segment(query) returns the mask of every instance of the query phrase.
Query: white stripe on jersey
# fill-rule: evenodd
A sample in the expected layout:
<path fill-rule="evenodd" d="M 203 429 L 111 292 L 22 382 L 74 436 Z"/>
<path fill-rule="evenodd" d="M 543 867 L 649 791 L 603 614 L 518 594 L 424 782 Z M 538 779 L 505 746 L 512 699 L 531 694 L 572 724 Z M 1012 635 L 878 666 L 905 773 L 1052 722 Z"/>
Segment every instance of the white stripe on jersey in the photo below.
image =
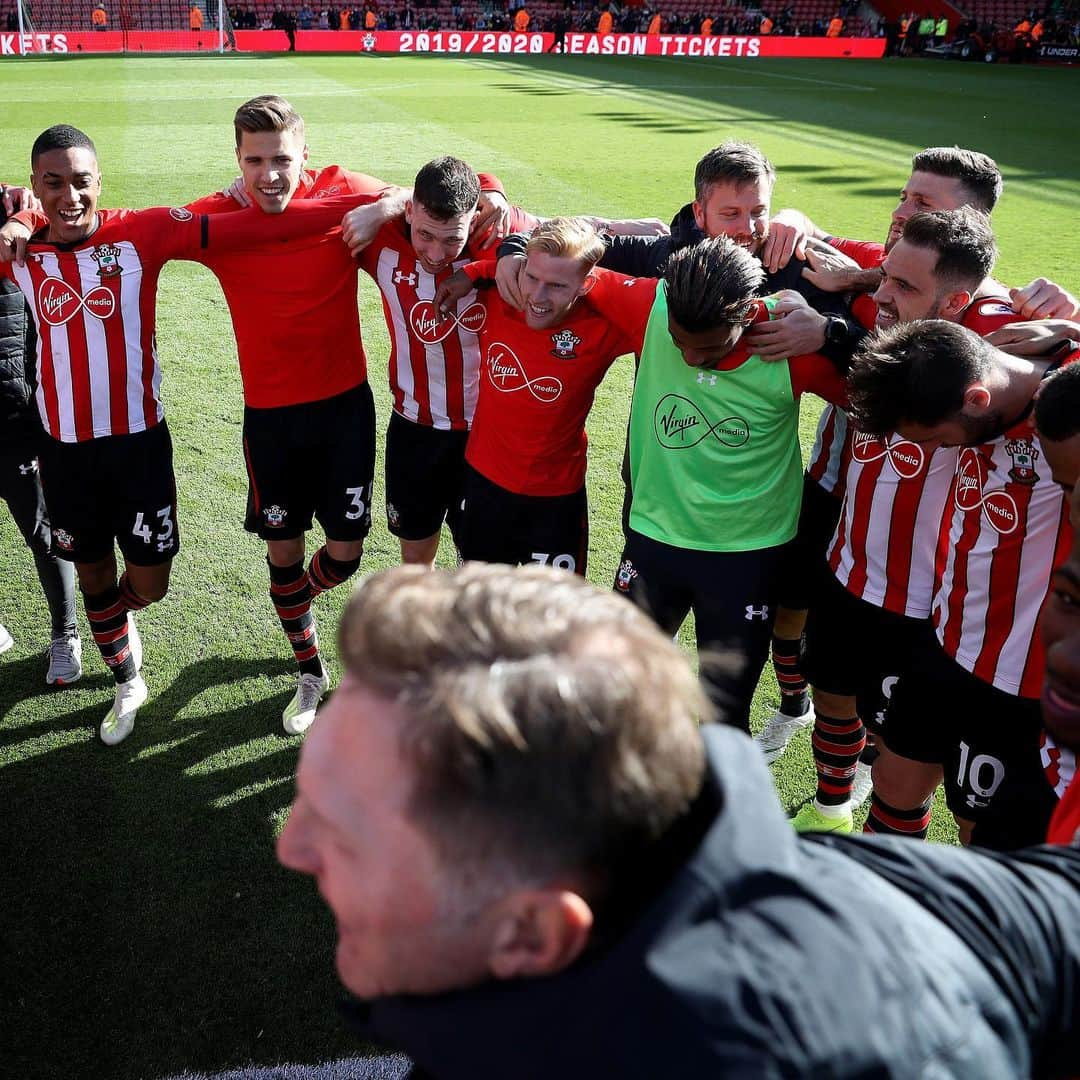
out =
<path fill-rule="evenodd" d="M 143 407 L 143 385 L 142 314 L 140 304 L 143 275 L 143 268 L 134 244 L 128 241 L 121 241 L 116 245 L 120 250 L 118 261 L 123 270 L 120 294 L 126 353 L 126 390 L 129 432 L 143 431 L 146 426 Z M 163 408 L 160 402 L 161 369 L 156 348 L 156 335 L 151 340 L 151 357 L 152 365 L 151 388 L 154 399 L 157 403 L 157 421 L 163 418 Z"/>
<path fill-rule="evenodd" d="M 376 278 L 384 299 L 389 307 L 392 321 L 390 368 L 394 374 L 392 381 L 402 393 L 401 415 L 414 422 L 418 419 L 419 407 L 415 395 L 415 386 L 408 347 L 400 348 L 399 342 L 409 342 L 409 332 L 406 314 L 402 309 L 393 280 L 393 272 L 398 266 L 398 253 L 386 246 L 379 255 Z"/>
<path fill-rule="evenodd" d="M 424 356 L 427 378 L 429 411 L 433 427 L 442 430 L 449 430 L 451 426 L 448 413 L 446 373 L 446 358 L 442 344 L 424 344 Z M 418 259 L 414 266 L 414 271 L 418 276 L 416 290 L 417 300 L 433 300 L 436 290 L 435 277 L 424 269 Z"/>
<path fill-rule="evenodd" d="M 849 432 L 849 418 L 845 411 L 828 403 L 821 413 L 815 435 L 815 439 L 809 458 L 808 470 L 819 485 L 828 493 L 833 493 L 837 490 L 840 478 L 842 459 Z M 827 445 L 824 440 L 829 436 L 830 421 L 832 421 L 831 437 Z"/>
<path fill-rule="evenodd" d="M 89 382 L 92 431 L 95 438 L 111 434 L 110 381 L 109 364 L 105 363 L 89 363 Z M 85 308 L 78 314 L 85 333 L 88 356 L 107 358 L 108 354 L 104 322 L 88 315 Z M 91 257 L 91 249 L 75 253 L 81 292 L 84 297 L 101 284 L 97 263 Z M 111 317 L 120 317 L 118 312 Z"/>

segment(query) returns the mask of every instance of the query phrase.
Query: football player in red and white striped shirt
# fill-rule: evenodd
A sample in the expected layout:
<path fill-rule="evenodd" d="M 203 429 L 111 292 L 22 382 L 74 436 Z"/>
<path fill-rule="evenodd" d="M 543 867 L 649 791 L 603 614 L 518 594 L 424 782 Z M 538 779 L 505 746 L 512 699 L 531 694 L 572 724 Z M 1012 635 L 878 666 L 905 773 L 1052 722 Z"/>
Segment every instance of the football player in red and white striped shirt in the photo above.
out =
<path fill-rule="evenodd" d="M 855 431 L 839 477 L 843 492 L 839 523 L 827 551 L 829 572 L 807 622 L 805 665 L 813 687 L 816 713 L 813 748 L 819 783 L 815 799 L 801 809 L 794 823 L 801 830 L 850 831 L 852 824 L 852 788 L 868 730 L 878 735 L 890 692 L 903 670 L 905 661 L 928 634 L 938 528 L 957 459 L 956 449 L 929 449 L 895 436 L 882 439 Z M 903 237 L 891 248 L 883 265 L 883 279 L 874 295 L 879 330 L 920 319 L 939 318 L 957 322 L 982 334 L 1018 318 L 1002 288 L 990 276 L 997 250 L 986 216 L 968 208 L 915 215 L 905 223 Z M 879 789 L 870 814 L 875 831 L 885 831 L 889 822 L 903 821 L 905 835 L 925 835 L 930 806 L 910 821 L 893 809 Z"/>
<path fill-rule="evenodd" d="M 31 236 L 24 264 L 0 263 L 0 272 L 15 279 L 30 305 L 38 330 L 37 403 L 46 434 L 39 457 L 56 554 L 75 563 L 94 638 L 117 683 L 115 703 L 100 727 L 102 740 L 113 745 L 129 735 L 148 690 L 140 674 L 141 646 L 129 614 L 166 595 L 171 562 L 179 549 L 171 444 L 159 396 L 161 374 L 155 344 L 156 288 L 163 263 L 174 258 L 205 262 L 211 249 L 244 247 L 255 253 L 259 244 L 326 232 L 356 200 L 332 200 L 279 220 L 271 230 L 261 226 L 254 211 L 217 222 L 183 208 L 136 211 L 96 209 L 101 177 L 92 140 L 75 128 L 59 124 L 40 135 L 32 151 L 33 184 L 45 215 L 22 212 L 14 220 L 40 233 Z M 114 542 L 125 557 L 125 570 L 118 583 Z"/>
<path fill-rule="evenodd" d="M 924 448 L 959 447 L 958 465 L 948 492 L 937 545 L 932 613 L 937 644 L 919 653 L 893 690 L 885 723 L 885 747 L 874 771 L 894 757 L 919 764 L 930 791 L 943 772 L 947 796 L 964 842 L 1006 849 L 1042 839 L 1055 801 L 1041 770 L 1039 699 L 1046 660 L 1035 627 L 1054 567 L 1065 557 L 1071 538 L 1066 502 L 1047 465 L 1031 417 L 1034 398 L 1047 374 L 1080 354 L 1052 360 L 1009 356 L 955 323 L 935 319 L 887 330 L 855 358 L 849 379 L 852 418 L 864 433 L 881 436 L 895 432 Z"/>
<path fill-rule="evenodd" d="M 444 518 L 456 537 L 466 442 L 477 400 L 480 358 L 478 335 L 487 315 L 473 290 L 459 300 L 452 318 L 440 319 L 433 304 L 437 286 L 470 261 L 494 255 L 496 237 L 484 245 L 471 238 L 481 191 L 503 191 L 496 177 L 476 173 L 463 161 L 446 155 L 427 164 L 418 172 L 404 214 L 382 225 L 371 244 L 358 253 L 359 264 L 379 286 L 391 346 L 388 373 L 394 405 L 386 440 L 386 505 L 389 530 L 400 539 L 403 562 L 434 565 Z M 513 207 L 510 218 L 514 231 L 531 229 L 538 220 Z"/>
<path fill-rule="evenodd" d="M 810 238 L 806 245 L 807 278 L 826 292 L 857 293 L 852 305 L 852 315 L 867 328 L 875 325 L 877 309 L 870 295 L 881 283 L 881 265 L 889 249 L 897 242 L 904 224 L 913 214 L 969 206 L 990 215 L 1001 194 L 1004 182 L 996 162 L 985 154 L 957 147 L 934 147 L 917 153 L 891 218 L 885 243 L 848 240 L 828 233 L 799 211 L 784 209 L 772 221 L 770 229 L 779 236 L 785 231 Z M 828 405 L 821 414 L 806 472 L 803 511 L 796 543 L 804 565 L 802 572 L 791 575 L 795 581 L 821 580 L 826 550 L 838 518 L 843 491 L 841 477 L 853 445 L 847 415 Z M 1068 318 L 1077 311 L 1075 298 L 1058 286 L 1040 277 L 1024 288 L 1008 290 L 1015 310 L 1022 318 Z M 797 641 L 805 628 L 808 593 L 805 587 L 789 588 L 792 596 L 777 612 L 777 634 Z M 779 758 L 800 721 L 776 713 L 757 738 L 769 761 Z M 776 664 L 779 678 L 797 679 L 789 665 Z"/>

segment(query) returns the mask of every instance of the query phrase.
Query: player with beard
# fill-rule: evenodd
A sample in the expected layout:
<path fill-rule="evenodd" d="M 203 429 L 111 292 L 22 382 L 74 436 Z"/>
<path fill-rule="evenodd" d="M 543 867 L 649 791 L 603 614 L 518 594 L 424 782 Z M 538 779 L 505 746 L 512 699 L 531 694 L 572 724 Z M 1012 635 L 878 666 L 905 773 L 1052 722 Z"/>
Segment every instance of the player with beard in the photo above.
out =
<path fill-rule="evenodd" d="M 957 468 L 949 489 L 937 539 L 932 615 L 937 641 L 914 656 L 891 692 L 874 769 L 875 792 L 907 821 L 942 781 L 963 842 L 1005 850 L 1042 839 L 1055 801 L 1041 770 L 1039 698 L 1046 660 L 1035 628 L 1053 568 L 1063 557 L 1071 538 L 1066 503 L 1046 464 L 1031 417 L 1034 399 L 1047 375 L 1080 355 L 1050 359 L 1009 356 L 955 323 L 933 320 L 897 326 L 880 334 L 856 357 L 848 380 L 852 420 L 864 434 L 888 438 L 893 432 L 927 450 L 941 446 L 959 448 Z"/>
<path fill-rule="evenodd" d="M 819 782 L 814 800 L 802 807 L 792 823 L 801 831 L 852 831 L 853 785 L 869 732 L 877 735 L 890 693 L 909 658 L 928 635 L 938 528 L 957 461 L 955 448 L 928 449 L 895 436 L 880 438 L 855 432 L 842 463 L 839 485 L 843 493 L 838 525 L 826 552 L 829 571 L 807 620 L 804 666 L 813 688 L 816 715 L 812 745 Z M 905 222 L 902 236 L 885 258 L 882 279 L 875 294 L 878 330 L 922 319 L 947 319 L 984 334 L 1017 318 L 1003 289 L 990 277 L 996 254 L 994 239 L 985 216 L 969 208 L 914 215 Z M 912 819 L 874 794 L 868 830 L 925 836 L 929 820 L 929 803 Z"/>
<path fill-rule="evenodd" d="M 31 152 L 32 182 L 44 212 L 22 211 L 12 219 L 29 238 L 24 261 L 0 263 L 0 272 L 15 280 L 31 307 L 38 335 L 36 400 L 45 432 L 40 454 L 40 471 L 57 556 L 74 563 L 95 641 L 116 682 L 115 702 L 99 728 L 102 740 L 111 746 L 127 737 L 148 691 L 140 672 L 141 645 L 130 614 L 165 596 L 172 561 L 179 549 L 171 442 L 160 399 L 160 375 L 154 327 L 157 280 L 164 262 L 174 258 L 208 263 L 222 251 L 245 249 L 247 265 L 257 266 L 261 244 L 289 253 L 301 245 L 282 245 L 280 241 L 324 234 L 358 199 L 336 199 L 301 209 L 267 226 L 253 210 L 220 221 L 183 209 L 97 210 L 102 179 L 93 142 L 82 131 L 60 124 L 40 134 Z M 118 582 L 114 544 L 118 545 L 126 563 Z"/>
<path fill-rule="evenodd" d="M 855 295 L 851 312 L 864 327 L 875 327 L 878 311 L 871 295 L 882 282 L 881 264 L 890 248 L 899 240 L 905 222 L 915 214 L 968 206 L 989 215 L 1000 197 L 1004 183 L 997 164 L 985 154 L 957 147 L 927 148 L 913 156 L 911 171 L 892 214 L 885 243 L 851 240 L 828 234 L 799 211 L 784 209 L 772 220 L 769 233 L 807 236 L 805 278 L 827 292 Z M 797 653 L 813 594 L 829 577 L 824 557 L 838 520 L 843 490 L 841 474 L 851 454 L 852 438 L 846 413 L 828 405 L 820 417 L 804 480 L 802 513 L 792 573 L 787 577 L 777 618 L 778 632 L 787 651 Z M 1008 290 L 1008 302 L 1020 318 L 1069 317 L 1076 300 L 1058 286 L 1039 277 L 1023 289 Z M 813 719 L 812 711 L 801 717 L 785 714 L 783 709 L 769 718 L 757 739 L 770 763 L 780 757 L 794 733 Z M 856 804 L 869 792 L 872 751 L 870 746 L 858 770 Z M 793 679 L 801 669 L 776 662 L 778 680 Z M 818 316 L 808 312 L 804 320 L 811 324 Z"/>

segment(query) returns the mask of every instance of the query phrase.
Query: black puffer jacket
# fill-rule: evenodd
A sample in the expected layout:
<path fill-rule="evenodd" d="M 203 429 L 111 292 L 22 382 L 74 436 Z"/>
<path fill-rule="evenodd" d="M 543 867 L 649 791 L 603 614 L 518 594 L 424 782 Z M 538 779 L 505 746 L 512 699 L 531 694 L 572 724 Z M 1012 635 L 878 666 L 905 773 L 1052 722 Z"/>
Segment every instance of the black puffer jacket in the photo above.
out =
<path fill-rule="evenodd" d="M 34 395 L 36 385 L 35 368 L 36 335 L 32 318 L 20 290 L 10 279 L 0 277 L 0 443 L 7 445 L 13 438 L 23 439 L 28 431 L 39 427 Z M 0 206 L 0 226 L 6 219 L 2 206 Z"/>

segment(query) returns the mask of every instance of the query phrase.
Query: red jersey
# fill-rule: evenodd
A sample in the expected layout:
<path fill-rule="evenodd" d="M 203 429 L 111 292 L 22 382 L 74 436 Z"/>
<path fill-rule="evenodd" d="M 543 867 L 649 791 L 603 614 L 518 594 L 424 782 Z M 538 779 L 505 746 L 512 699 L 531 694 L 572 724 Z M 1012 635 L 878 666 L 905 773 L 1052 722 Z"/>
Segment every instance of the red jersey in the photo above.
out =
<path fill-rule="evenodd" d="M 636 350 L 638 339 L 594 304 L 593 293 L 606 288 L 620 289 L 625 302 L 651 307 L 657 283 L 656 279 L 633 279 L 597 267 L 593 272 L 593 289 L 575 303 L 565 321 L 556 328 L 533 330 L 526 325 L 524 315 L 505 304 L 491 288 L 477 294 L 486 316 L 479 328 L 480 374 L 476 414 L 466 449 L 466 461 L 486 478 L 513 493 L 542 496 L 568 495 L 580 489 L 585 479 L 587 447 L 585 421 L 601 379 L 617 357 Z M 466 269 L 473 279 L 494 275 L 494 262 L 472 263 Z"/>
<path fill-rule="evenodd" d="M 246 248 L 250 264 L 267 245 L 320 232 L 349 210 L 356 200 L 332 200 L 299 213 L 284 214 L 268 228 L 261 214 L 250 209 L 220 222 L 181 208 L 98 211 L 98 227 L 85 241 L 67 247 L 31 238 L 25 267 L 0 263 L 0 274 L 16 281 L 31 307 L 38 333 L 36 398 L 44 429 L 56 440 L 71 442 L 142 431 L 159 423 L 163 415 L 159 394 L 161 377 L 155 338 L 157 283 L 163 264 L 172 258 L 203 262 L 220 250 Z M 17 216 L 34 229 L 48 224 L 43 215 L 32 213 Z"/>
<path fill-rule="evenodd" d="M 357 263 L 341 240 L 339 222 L 326 232 L 254 260 L 248 255 L 233 252 L 213 253 L 204 261 L 219 280 L 232 317 L 246 405 L 258 408 L 278 407 L 325 399 L 347 391 L 367 379 L 366 360 L 361 337 L 357 296 Z M 380 180 L 331 165 L 319 171 L 305 170 L 290 204 L 348 194 L 366 195 L 373 202 L 386 185 Z M 216 193 L 189 204 L 188 209 L 199 214 L 232 214 L 240 209 L 232 197 Z M 267 223 L 276 216 L 257 211 Z"/>
<path fill-rule="evenodd" d="M 936 556 L 933 613 L 938 638 L 946 653 L 977 677 L 1009 693 L 1037 699 L 1041 691 L 1046 656 L 1035 626 L 1048 590 L 1051 573 L 1067 554 L 1072 538 L 1067 501 L 1047 468 L 1030 416 L 991 442 L 961 448 L 940 528 Z"/>
<path fill-rule="evenodd" d="M 1076 756 L 1071 750 L 1057 746 L 1048 734 L 1044 733 L 1041 749 L 1042 762 L 1048 781 L 1060 800 L 1049 824 L 1047 838 L 1048 843 L 1080 847 L 1080 783 L 1076 782 L 1077 763 Z"/>
<path fill-rule="evenodd" d="M 934 569 L 938 530 L 959 457 L 956 448 L 940 448 L 928 454 L 924 448 L 895 435 L 885 439 L 852 431 L 844 455 L 841 481 L 844 492 L 840 520 L 826 557 L 835 576 L 852 594 L 889 611 L 914 618 L 926 618 L 930 613 L 935 584 Z M 982 336 L 1020 318 L 1004 297 L 977 300 L 970 304 L 959 322 Z"/>
<path fill-rule="evenodd" d="M 821 414 L 806 471 L 824 490 L 839 497 L 844 493 L 843 478 L 852 447 L 847 414 L 829 404 Z M 851 258 L 863 269 L 879 267 L 886 253 L 883 244 L 830 237 L 828 243 Z M 876 319 L 876 306 L 868 292 L 856 297 L 851 306 L 852 316 L 866 329 L 872 329 Z"/>
<path fill-rule="evenodd" d="M 359 264 L 379 286 L 391 347 L 388 371 L 394 411 L 409 421 L 443 430 L 468 430 L 472 422 L 478 396 L 480 353 L 478 334 L 487 315 L 474 290 L 460 300 L 453 319 L 439 320 L 431 303 L 439 285 L 456 271 L 475 259 L 494 258 L 497 240 L 479 250 L 468 245 L 460 258 L 435 276 L 425 270 L 417 258 L 403 216 L 385 224 L 370 245 L 359 254 Z M 512 228 L 514 232 L 530 231 L 538 220 L 514 206 Z M 494 177 L 480 173 L 482 190 L 500 190 Z"/>

